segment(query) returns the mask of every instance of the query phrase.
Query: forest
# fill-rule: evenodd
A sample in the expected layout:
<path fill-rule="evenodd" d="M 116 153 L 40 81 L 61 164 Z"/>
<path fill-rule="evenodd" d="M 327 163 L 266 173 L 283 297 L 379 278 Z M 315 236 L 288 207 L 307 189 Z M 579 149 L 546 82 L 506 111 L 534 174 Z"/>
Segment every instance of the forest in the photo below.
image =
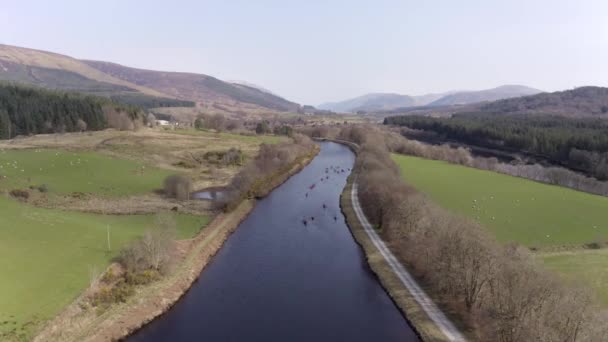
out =
<path fill-rule="evenodd" d="M 8 84 L 0 84 L 0 139 L 9 139 L 21 135 L 48 133 L 57 133 L 104 129 L 112 125 L 112 121 L 123 122 L 135 120 L 144 116 L 140 108 L 114 102 L 109 99 L 76 93 L 54 91 L 37 88 Z"/>
<path fill-rule="evenodd" d="M 530 153 L 576 170 L 582 171 L 600 180 L 608 180 L 608 121 L 596 118 L 569 118 L 558 116 L 547 116 L 518 114 L 510 115 L 492 115 L 481 113 L 464 113 L 455 115 L 450 118 L 435 118 L 423 116 L 401 116 L 389 117 L 384 120 L 384 124 L 391 125 L 403 126 L 413 129 L 433 132 L 448 140 L 452 140 L 467 144 L 504 150 Z"/>
<path fill-rule="evenodd" d="M 191 101 L 160 97 L 152 96 L 141 94 L 120 94 L 118 95 L 111 95 L 110 99 L 115 102 L 124 104 L 129 105 L 136 106 L 147 109 L 151 108 L 170 107 L 195 107 L 195 102 Z"/>

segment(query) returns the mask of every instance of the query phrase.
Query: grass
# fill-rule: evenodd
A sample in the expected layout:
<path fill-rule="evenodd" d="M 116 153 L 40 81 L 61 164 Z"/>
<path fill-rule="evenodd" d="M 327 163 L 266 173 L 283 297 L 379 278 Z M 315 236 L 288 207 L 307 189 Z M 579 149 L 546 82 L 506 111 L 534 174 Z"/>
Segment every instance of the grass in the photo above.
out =
<path fill-rule="evenodd" d="M 590 250 L 571 252 L 551 253 L 541 254 L 540 258 L 547 268 L 558 272 L 562 274 L 566 277 L 573 280 L 586 283 L 597 292 L 603 304 L 608 306 L 608 276 L 608 250 L 602 249 L 600 250 Z"/>
<path fill-rule="evenodd" d="M 494 233 L 499 241 L 505 242 L 514 241 L 530 247 L 567 246 L 580 246 L 587 243 L 608 238 L 608 198 L 589 194 L 561 187 L 553 186 L 506 175 L 435 161 L 412 157 L 393 155 L 402 172 L 404 178 L 407 182 L 428 195 L 442 206 L 481 222 Z"/>
<path fill-rule="evenodd" d="M 129 160 L 113 158 L 92 152 L 74 152 L 52 149 L 26 149 L 22 150 L 0 150 L 0 190 L 11 190 L 17 188 L 25 188 L 31 185 L 37 186 L 45 183 L 51 192 L 63 193 L 80 192 L 94 193 L 104 196 L 120 196 L 145 193 L 161 187 L 164 178 L 172 172 L 151 167 Z"/>
<path fill-rule="evenodd" d="M 196 130 L 190 129 L 188 130 L 181 130 L 167 131 L 170 133 L 180 134 L 184 135 L 203 136 L 213 138 L 217 138 L 225 140 L 236 140 L 245 143 L 255 143 L 259 144 L 263 143 L 270 144 L 275 144 L 286 141 L 286 137 L 273 135 L 245 135 L 229 133 L 221 132 L 223 133 L 218 133 L 206 130 Z"/>
<path fill-rule="evenodd" d="M 0 196 L 0 269 L 2 273 L 0 284 L 0 334 L 15 328 L 17 332 L 30 336 L 38 323 L 51 318 L 80 294 L 89 285 L 89 275 L 92 269 L 101 272 L 124 245 L 154 225 L 155 215 L 137 215 L 107 216 L 37 208 Z M 191 238 L 207 223 L 209 218 L 182 214 L 178 214 L 176 218 L 179 238 Z M 108 224 L 110 228 L 112 251 L 107 251 L 107 228 Z"/>

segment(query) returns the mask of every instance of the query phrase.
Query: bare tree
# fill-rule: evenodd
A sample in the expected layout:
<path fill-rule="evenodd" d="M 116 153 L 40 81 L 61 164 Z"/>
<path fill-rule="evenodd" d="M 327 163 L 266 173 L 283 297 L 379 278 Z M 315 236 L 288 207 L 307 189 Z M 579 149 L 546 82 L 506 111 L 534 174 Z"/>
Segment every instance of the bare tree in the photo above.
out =
<path fill-rule="evenodd" d="M 80 132 L 82 132 L 86 131 L 87 127 L 87 123 L 81 119 L 78 119 L 77 124 L 77 128 L 78 128 Z"/>
<path fill-rule="evenodd" d="M 190 194 L 192 190 L 192 185 L 190 179 L 184 176 L 180 175 L 172 175 L 165 178 L 164 183 L 164 190 L 165 194 L 169 197 L 175 198 L 179 200 L 187 200 L 190 198 Z"/>

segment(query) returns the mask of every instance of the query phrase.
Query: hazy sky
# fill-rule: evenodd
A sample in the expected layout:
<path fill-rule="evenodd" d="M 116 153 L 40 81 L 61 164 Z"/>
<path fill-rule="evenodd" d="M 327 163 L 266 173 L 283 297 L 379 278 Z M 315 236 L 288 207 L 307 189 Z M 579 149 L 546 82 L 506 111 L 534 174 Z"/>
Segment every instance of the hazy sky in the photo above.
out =
<path fill-rule="evenodd" d="M 154 1 L 113 0 L 67 1 L 0 0 L 0 43 L 22 46 L 57 52 L 80 58 L 110 61 L 130 66 L 162 70 L 200 72 L 227 80 L 244 80 L 261 85 L 291 100 L 307 104 L 343 99 L 369 92 L 395 92 L 414 95 L 457 89 L 482 89 L 504 84 L 523 84 L 546 90 L 557 90 L 586 85 L 608 86 L 608 0 L 468 0 L 334 1 L 330 0 Z"/>

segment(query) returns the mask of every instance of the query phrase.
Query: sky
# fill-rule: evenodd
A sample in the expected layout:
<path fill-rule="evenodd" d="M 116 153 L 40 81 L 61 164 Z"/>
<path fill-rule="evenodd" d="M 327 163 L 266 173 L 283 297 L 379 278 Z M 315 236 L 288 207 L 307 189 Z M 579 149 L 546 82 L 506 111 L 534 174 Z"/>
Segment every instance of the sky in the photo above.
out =
<path fill-rule="evenodd" d="M 402 1 L 274 0 L 173 1 L 98 0 L 78 1 L 0 0 L 0 43 L 51 51 L 79 58 L 109 61 L 140 68 L 203 73 L 227 80 L 242 80 L 260 85 L 298 103 L 315 105 L 328 101 L 341 100 L 371 92 L 390 92 L 413 95 L 452 90 L 484 89 L 506 84 L 522 84 L 548 91 L 562 90 L 585 85 L 608 86 L 608 0 L 432 0 Z"/>

